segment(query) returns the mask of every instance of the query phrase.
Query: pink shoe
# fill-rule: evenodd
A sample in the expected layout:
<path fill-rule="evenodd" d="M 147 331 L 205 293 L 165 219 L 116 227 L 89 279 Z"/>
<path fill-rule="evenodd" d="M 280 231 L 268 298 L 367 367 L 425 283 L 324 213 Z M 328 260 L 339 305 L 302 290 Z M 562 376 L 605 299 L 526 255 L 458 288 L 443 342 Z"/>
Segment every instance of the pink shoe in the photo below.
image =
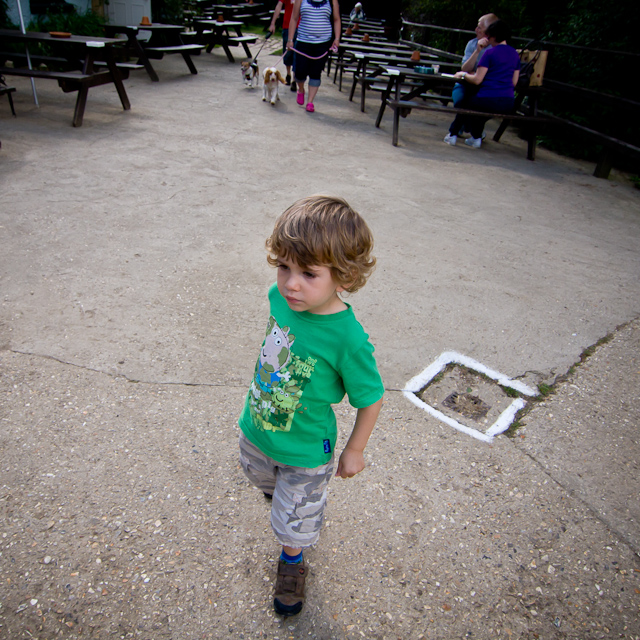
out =
<path fill-rule="evenodd" d="M 304 104 L 304 99 L 305 95 L 304 92 L 299 92 L 298 91 L 296 100 L 298 105 L 303 106 Z"/>
<path fill-rule="evenodd" d="M 308 103 L 306 106 L 306 111 L 312 113 L 315 111 L 314 104 L 312 103 Z"/>

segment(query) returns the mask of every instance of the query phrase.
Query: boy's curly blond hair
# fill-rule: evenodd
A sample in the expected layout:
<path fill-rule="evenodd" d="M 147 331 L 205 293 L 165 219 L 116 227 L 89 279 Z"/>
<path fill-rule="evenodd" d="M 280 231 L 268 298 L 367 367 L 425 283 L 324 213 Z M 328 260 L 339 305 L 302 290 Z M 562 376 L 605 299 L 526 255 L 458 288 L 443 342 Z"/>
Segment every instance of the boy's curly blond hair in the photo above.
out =
<path fill-rule="evenodd" d="M 277 266 L 280 258 L 289 259 L 304 267 L 319 265 L 330 267 L 335 282 L 349 292 L 354 292 L 363 287 L 374 267 L 376 260 L 371 254 L 373 247 L 373 236 L 364 219 L 341 198 L 321 195 L 314 195 L 298 200 L 277 218 L 274 230 L 266 242 L 266 247 L 269 254 L 267 258 L 270 265 Z"/>

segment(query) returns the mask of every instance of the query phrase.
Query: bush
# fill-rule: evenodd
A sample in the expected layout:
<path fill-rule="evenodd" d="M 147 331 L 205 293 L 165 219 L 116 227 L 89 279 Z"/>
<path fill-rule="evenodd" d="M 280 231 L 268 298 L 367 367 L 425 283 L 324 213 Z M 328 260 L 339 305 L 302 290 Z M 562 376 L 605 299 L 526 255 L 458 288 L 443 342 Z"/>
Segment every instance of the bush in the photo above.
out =
<path fill-rule="evenodd" d="M 9 20 L 8 13 L 8 6 L 6 0 L 0 0 L 0 28 L 15 29 L 19 28 Z"/>
<path fill-rule="evenodd" d="M 171 24 L 184 24 L 184 9 L 182 0 L 152 0 L 151 4 L 152 10 L 153 21 L 156 22 Z"/>
<path fill-rule="evenodd" d="M 81 15 L 73 6 L 71 10 L 67 9 L 62 12 L 55 12 L 34 16 L 27 28 L 28 31 L 37 31 L 41 32 L 56 31 L 67 32 L 77 35 L 94 36 L 101 37 L 104 35 L 103 26 L 106 22 L 105 18 L 89 10 Z"/>

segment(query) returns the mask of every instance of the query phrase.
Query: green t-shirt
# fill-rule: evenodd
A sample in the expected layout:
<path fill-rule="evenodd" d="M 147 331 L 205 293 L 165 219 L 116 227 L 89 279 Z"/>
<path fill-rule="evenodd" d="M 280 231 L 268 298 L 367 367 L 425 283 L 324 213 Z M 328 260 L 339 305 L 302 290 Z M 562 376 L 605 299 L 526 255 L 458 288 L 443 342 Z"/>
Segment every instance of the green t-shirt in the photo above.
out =
<path fill-rule="evenodd" d="M 283 464 L 311 468 L 325 464 L 330 460 L 337 438 L 336 418 L 331 405 L 340 402 L 346 393 L 352 407 L 362 408 L 372 405 L 383 396 L 384 388 L 373 354 L 374 348 L 350 307 L 339 313 L 324 315 L 292 311 L 274 284 L 269 290 L 270 316 L 265 337 L 256 366 L 253 380 L 238 424 L 246 437 L 266 455 Z"/>

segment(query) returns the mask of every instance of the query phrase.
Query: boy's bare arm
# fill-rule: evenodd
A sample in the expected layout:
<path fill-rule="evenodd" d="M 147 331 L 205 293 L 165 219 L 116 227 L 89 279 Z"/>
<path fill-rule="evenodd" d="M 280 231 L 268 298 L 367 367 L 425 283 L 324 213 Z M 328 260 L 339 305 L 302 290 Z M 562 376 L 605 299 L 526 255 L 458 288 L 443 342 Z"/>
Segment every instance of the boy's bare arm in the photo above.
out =
<path fill-rule="evenodd" d="M 352 477 L 364 469 L 365 465 L 363 453 L 369 438 L 376 423 L 383 401 L 382 397 L 377 403 L 364 408 L 358 409 L 355 423 L 350 437 L 339 459 L 336 475 L 344 478 L 348 478 Z"/>

